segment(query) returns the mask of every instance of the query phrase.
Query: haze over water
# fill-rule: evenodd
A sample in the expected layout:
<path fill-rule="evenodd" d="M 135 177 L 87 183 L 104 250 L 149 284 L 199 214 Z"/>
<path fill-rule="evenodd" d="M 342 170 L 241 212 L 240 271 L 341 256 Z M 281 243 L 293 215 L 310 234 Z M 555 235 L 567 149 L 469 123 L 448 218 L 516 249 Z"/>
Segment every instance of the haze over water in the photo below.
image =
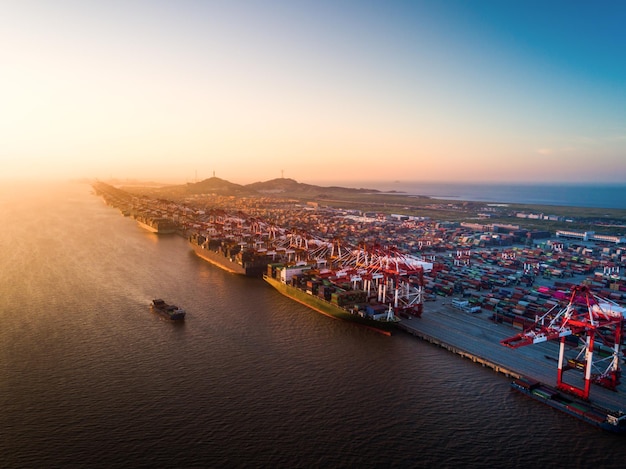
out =
<path fill-rule="evenodd" d="M 0 189 L 0 312 L 3 321 L 0 336 L 0 467 L 483 467 L 624 467 L 626 448 L 622 437 L 604 433 L 511 391 L 508 379 L 405 334 L 389 338 L 315 313 L 281 295 L 261 281 L 229 274 L 196 258 L 181 237 L 149 234 L 92 195 L 88 185 L 72 185 Z M 185 324 L 170 324 L 149 311 L 149 301 L 159 296 L 188 309 Z"/>

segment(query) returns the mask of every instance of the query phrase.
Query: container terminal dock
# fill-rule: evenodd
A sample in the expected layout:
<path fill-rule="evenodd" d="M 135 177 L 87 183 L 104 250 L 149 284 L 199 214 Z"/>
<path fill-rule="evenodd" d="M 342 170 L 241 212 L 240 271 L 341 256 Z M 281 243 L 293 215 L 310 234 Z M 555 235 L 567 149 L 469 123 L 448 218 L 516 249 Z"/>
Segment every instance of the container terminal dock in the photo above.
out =
<path fill-rule="evenodd" d="M 506 324 L 497 324 L 484 315 L 463 313 L 453 308 L 450 301 L 443 301 L 429 305 L 428 312 L 420 318 L 401 322 L 398 327 L 410 334 L 432 343 L 456 354 L 511 378 L 526 376 L 551 385 L 555 383 L 557 372 L 558 343 L 550 341 L 513 350 L 501 345 L 500 341 L 520 331 Z M 592 401 L 608 408 L 626 410 L 626 385 L 622 383 L 613 391 L 596 385 L 592 387 Z M 574 379 L 578 375 L 571 375 Z"/>
<path fill-rule="evenodd" d="M 402 321 L 397 327 L 412 335 L 434 344 L 484 367 L 489 368 L 510 378 L 512 388 L 544 404 L 606 431 L 626 434 L 626 387 L 620 381 L 621 372 L 618 365 L 613 373 L 614 380 L 610 382 L 599 380 L 589 371 L 596 366 L 590 355 L 578 362 L 585 367 L 570 366 L 571 360 L 564 361 L 566 337 L 562 337 L 559 343 L 547 340 L 534 343 L 530 340 L 518 348 L 501 346 L 511 341 L 529 337 L 528 332 L 517 333 L 511 326 L 494 322 L 479 315 L 462 313 L 443 302 L 429 310 L 429 314 L 417 320 Z M 617 330 L 619 337 L 623 320 L 619 318 L 620 324 Z M 623 308 L 617 306 L 619 312 L 623 315 Z M 589 332 L 587 339 L 594 335 Z"/>
<path fill-rule="evenodd" d="M 530 235 L 551 236 L 504 227 L 508 234 L 489 226 L 445 226 L 429 220 L 408 220 L 396 216 L 356 217 L 336 209 L 321 210 L 281 205 L 271 219 L 215 208 L 206 208 L 161 199 L 139 198 L 99 182 L 93 187 L 108 205 L 118 206 L 124 215 L 159 228 L 148 231 L 165 234 L 174 230 L 187 238 L 193 251 L 204 259 L 232 272 L 275 279 L 279 291 L 297 291 L 299 300 L 314 309 L 315 302 L 325 301 L 336 314 L 384 324 L 394 322 L 394 327 L 510 377 L 515 390 L 605 430 L 626 433 L 626 388 L 621 382 L 626 311 L 626 279 L 619 273 L 626 260 L 623 238 L 566 241 L 560 240 L 537 241 Z"/>

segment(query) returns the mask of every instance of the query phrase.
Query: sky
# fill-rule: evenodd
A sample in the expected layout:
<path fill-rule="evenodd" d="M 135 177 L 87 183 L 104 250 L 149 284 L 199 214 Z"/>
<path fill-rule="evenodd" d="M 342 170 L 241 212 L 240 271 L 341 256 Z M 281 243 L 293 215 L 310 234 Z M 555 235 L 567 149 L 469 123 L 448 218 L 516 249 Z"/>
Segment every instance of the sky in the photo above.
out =
<path fill-rule="evenodd" d="M 1 0 L 0 12 L 0 179 L 108 178 L 190 182 L 215 176 L 242 184 L 288 176 L 301 182 L 393 180 L 443 182 L 626 182 L 626 1 L 612 1 L 362 0 L 219 1 L 163 0 L 54 1 Z"/>

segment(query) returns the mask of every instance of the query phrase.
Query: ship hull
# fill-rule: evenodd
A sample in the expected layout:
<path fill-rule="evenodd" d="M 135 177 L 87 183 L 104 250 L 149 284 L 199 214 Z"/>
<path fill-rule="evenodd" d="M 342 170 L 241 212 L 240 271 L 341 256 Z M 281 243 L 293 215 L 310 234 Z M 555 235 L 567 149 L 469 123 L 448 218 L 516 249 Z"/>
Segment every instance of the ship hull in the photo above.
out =
<path fill-rule="evenodd" d="M 246 275 L 245 269 L 239 264 L 231 260 L 221 253 L 209 250 L 195 244 L 189 243 L 197 256 L 204 260 L 229 272 L 242 275 Z"/>
<path fill-rule="evenodd" d="M 148 231 L 152 233 L 159 234 L 172 234 L 176 233 L 176 229 L 174 228 L 162 228 L 157 226 L 157 227 L 152 226 L 139 220 L 136 220 L 139 226 Z"/>
<path fill-rule="evenodd" d="M 154 299 L 150 307 L 153 312 L 168 320 L 177 322 L 184 321 L 186 313 L 185 311 L 173 305 L 170 305 L 159 299 Z"/>
<path fill-rule="evenodd" d="M 550 386 L 524 378 L 520 378 L 511 383 L 512 388 L 525 395 L 596 427 L 614 433 L 626 433 L 626 417 L 620 419 L 607 410 L 586 401 L 584 402 L 577 400 L 573 397 L 565 396 Z"/>
<path fill-rule="evenodd" d="M 392 331 L 396 330 L 396 322 L 378 321 L 354 314 L 340 307 L 321 298 L 314 296 L 271 277 L 264 274 L 263 279 L 280 293 L 320 313 L 334 318 L 352 322 L 368 327 L 386 335 L 391 335 Z"/>
<path fill-rule="evenodd" d="M 256 265 L 244 266 L 221 253 L 204 248 L 190 241 L 190 244 L 196 255 L 204 260 L 229 272 L 241 275 L 253 277 L 261 277 L 266 269 L 266 264 Z"/>
<path fill-rule="evenodd" d="M 140 221 L 136 220 L 138 225 L 142 228 L 152 233 L 158 233 L 158 229 L 155 228 L 147 224 Z"/>
<path fill-rule="evenodd" d="M 185 320 L 185 314 L 170 315 L 166 312 L 159 310 L 155 308 L 151 308 L 153 312 L 157 314 L 163 318 L 170 321 L 177 322 L 181 322 Z"/>

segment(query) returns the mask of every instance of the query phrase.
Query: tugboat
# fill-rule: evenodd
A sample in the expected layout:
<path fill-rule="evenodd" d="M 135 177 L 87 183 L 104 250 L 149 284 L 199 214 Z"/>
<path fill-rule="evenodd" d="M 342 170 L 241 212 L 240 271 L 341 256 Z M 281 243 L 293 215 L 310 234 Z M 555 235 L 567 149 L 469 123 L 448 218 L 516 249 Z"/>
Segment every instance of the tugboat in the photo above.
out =
<path fill-rule="evenodd" d="M 181 321 L 185 319 L 186 311 L 174 305 L 167 304 L 164 300 L 160 299 L 152 299 L 151 310 L 157 313 L 167 319 L 175 321 Z"/>

